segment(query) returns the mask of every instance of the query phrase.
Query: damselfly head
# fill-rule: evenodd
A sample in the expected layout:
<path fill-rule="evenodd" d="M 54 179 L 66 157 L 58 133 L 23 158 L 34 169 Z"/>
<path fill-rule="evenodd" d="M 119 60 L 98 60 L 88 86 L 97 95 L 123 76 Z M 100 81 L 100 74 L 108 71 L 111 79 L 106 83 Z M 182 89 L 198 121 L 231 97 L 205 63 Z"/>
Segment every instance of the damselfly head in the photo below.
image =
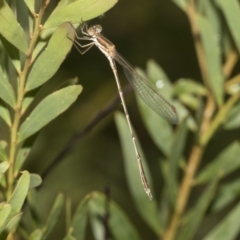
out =
<path fill-rule="evenodd" d="M 87 33 L 91 36 L 93 36 L 101 32 L 102 30 L 102 26 L 100 25 L 96 25 L 92 26 L 87 29 Z"/>

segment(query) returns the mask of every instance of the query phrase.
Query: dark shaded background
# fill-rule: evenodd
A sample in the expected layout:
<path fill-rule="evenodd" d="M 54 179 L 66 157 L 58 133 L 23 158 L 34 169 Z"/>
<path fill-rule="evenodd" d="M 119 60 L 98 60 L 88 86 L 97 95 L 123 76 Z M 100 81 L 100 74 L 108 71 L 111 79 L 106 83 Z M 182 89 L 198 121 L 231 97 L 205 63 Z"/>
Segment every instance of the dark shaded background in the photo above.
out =
<path fill-rule="evenodd" d="M 179 78 L 185 77 L 200 80 L 200 76 L 193 43 L 188 21 L 184 13 L 170 0 L 120 0 L 116 5 L 100 18 L 90 21 L 94 24 L 101 24 L 103 28 L 103 34 L 115 44 L 119 52 L 134 66 L 138 66 L 145 69 L 147 59 L 154 59 L 166 72 L 173 82 Z M 74 208 L 85 195 L 94 190 L 103 191 L 107 185 L 110 189 L 111 197 L 125 210 L 139 231 L 143 239 L 154 239 L 153 235 L 143 222 L 135 209 L 126 183 L 120 144 L 112 113 L 106 118 L 97 124 L 91 133 L 80 140 L 76 145 L 73 151 L 58 164 L 54 168 L 43 180 L 43 184 L 39 190 L 39 207 L 42 211 L 42 217 L 46 217 L 57 193 L 62 192 L 71 199 Z M 107 58 L 95 47 L 82 56 L 73 48 L 58 72 L 41 92 L 53 90 L 66 79 L 78 76 L 79 82 L 83 87 L 83 92 L 70 109 L 48 125 L 38 136 L 25 167 L 32 172 L 43 174 L 74 133 L 83 129 L 98 112 L 108 104 L 117 93 L 115 82 Z M 127 98 L 127 102 L 132 121 L 150 166 L 150 170 L 154 177 L 156 188 L 161 185 L 161 180 L 159 168 L 157 161 L 161 154 L 152 142 L 143 125 L 135 103 L 134 95 L 130 94 Z M 53 235 L 53 239 L 58 239 L 64 232 L 63 223 L 58 225 L 58 228 Z M 120 78 L 123 86 L 128 84 L 119 66 Z M 155 188 L 156 196 L 160 197 L 158 192 Z"/>

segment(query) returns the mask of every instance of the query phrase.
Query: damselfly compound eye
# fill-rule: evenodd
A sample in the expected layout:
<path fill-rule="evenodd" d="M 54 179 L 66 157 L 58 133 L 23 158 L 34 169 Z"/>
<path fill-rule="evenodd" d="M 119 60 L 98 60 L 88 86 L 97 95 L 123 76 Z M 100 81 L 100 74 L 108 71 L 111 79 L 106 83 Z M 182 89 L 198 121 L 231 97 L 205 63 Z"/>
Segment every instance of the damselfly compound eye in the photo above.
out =
<path fill-rule="evenodd" d="M 100 33 L 102 30 L 102 26 L 100 25 L 96 25 L 95 28 L 97 33 Z"/>
<path fill-rule="evenodd" d="M 87 33 L 91 36 L 92 36 L 96 33 L 95 26 L 91 27 L 87 29 Z"/>

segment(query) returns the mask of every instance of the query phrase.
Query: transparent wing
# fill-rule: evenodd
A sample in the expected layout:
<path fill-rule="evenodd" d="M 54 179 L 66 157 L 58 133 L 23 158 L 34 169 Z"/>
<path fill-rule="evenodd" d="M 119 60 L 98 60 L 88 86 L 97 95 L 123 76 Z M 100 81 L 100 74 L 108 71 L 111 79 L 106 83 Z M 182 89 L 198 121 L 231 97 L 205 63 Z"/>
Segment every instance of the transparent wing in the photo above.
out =
<path fill-rule="evenodd" d="M 127 78 L 135 90 L 146 104 L 151 108 L 159 115 L 168 121 L 173 124 L 177 124 L 178 122 L 178 117 L 177 112 L 174 106 L 169 103 L 163 96 L 156 92 L 152 85 L 146 80 L 140 76 L 139 75 L 131 66 L 120 54 L 116 52 L 114 55 L 114 59 L 122 66 L 125 74 Z"/>

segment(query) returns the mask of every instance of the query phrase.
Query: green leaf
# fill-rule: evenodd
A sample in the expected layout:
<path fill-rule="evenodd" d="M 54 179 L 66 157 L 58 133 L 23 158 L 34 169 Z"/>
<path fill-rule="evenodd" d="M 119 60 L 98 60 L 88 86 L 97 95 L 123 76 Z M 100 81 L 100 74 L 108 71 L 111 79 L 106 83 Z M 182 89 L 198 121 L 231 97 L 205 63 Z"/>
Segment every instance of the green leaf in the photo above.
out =
<path fill-rule="evenodd" d="M 35 5 L 35 0 L 24 0 L 24 1 L 26 4 L 28 8 L 32 14 L 35 14 L 35 8 L 34 3 Z"/>
<path fill-rule="evenodd" d="M 1 66 L 0 65 L 0 98 L 7 103 L 14 109 L 16 104 L 16 99 L 14 91 L 11 85 L 7 79 L 5 77 L 2 70 Z"/>
<path fill-rule="evenodd" d="M 171 199 L 176 199 L 177 195 L 178 183 L 177 185 L 178 177 L 179 163 L 182 158 L 183 151 L 186 143 L 186 139 L 188 130 L 187 125 L 187 119 L 185 119 L 179 127 L 178 130 L 175 135 L 174 138 L 169 157 L 169 171 L 167 175 L 168 177 L 168 184 L 171 195 Z"/>
<path fill-rule="evenodd" d="M 188 93 L 192 95 L 202 96 L 206 96 L 207 95 L 207 91 L 205 87 L 201 84 L 194 80 L 185 78 L 182 78 L 178 80 L 174 86 L 174 95 L 179 96 L 184 93 Z"/>
<path fill-rule="evenodd" d="M 239 2 L 236 0 L 227 0 L 229 1 L 223 0 L 215 0 L 216 4 L 218 5 L 222 12 L 225 18 L 231 33 L 237 48 L 239 53 L 240 53 L 240 37 L 239 24 L 238 24 L 240 21 L 240 9 Z"/>
<path fill-rule="evenodd" d="M 195 111 L 202 107 L 202 103 L 201 99 L 200 99 L 197 97 L 196 96 L 184 93 L 183 93 L 179 96 L 179 100 L 186 106 Z"/>
<path fill-rule="evenodd" d="M 31 240 L 41 240 L 42 238 L 42 233 L 43 235 L 42 230 L 38 229 L 37 229 L 35 230 L 31 233 L 31 234 L 28 239 Z"/>
<path fill-rule="evenodd" d="M 58 69 L 65 58 L 67 54 L 70 50 L 72 46 L 73 42 L 68 38 L 74 39 L 75 35 L 74 36 L 74 31 L 72 27 L 69 23 L 64 23 L 58 28 L 52 36 L 46 48 L 45 49 L 36 60 L 33 65 L 28 77 L 25 90 L 28 91 L 36 88 L 40 86 L 44 83 L 51 78 Z"/>
<path fill-rule="evenodd" d="M 63 194 L 58 194 L 58 195 L 51 210 L 47 220 L 43 229 L 43 233 L 42 240 L 43 240 L 47 239 L 49 235 L 53 229 L 59 219 L 59 217 L 61 213 L 63 207 L 64 201 L 64 199 Z"/>
<path fill-rule="evenodd" d="M 19 131 L 19 135 L 18 142 L 20 142 L 32 135 L 38 131 L 52 120 L 62 113 L 63 112 L 75 101 L 77 97 L 80 93 L 82 89 L 83 88 L 79 85 L 74 85 L 76 86 L 70 86 L 57 91 L 51 94 L 45 98 L 40 102 L 21 126 Z"/>
<path fill-rule="evenodd" d="M 8 169 L 10 165 L 9 162 L 5 161 L 5 162 L 0 163 L 0 182 L 3 188 L 4 184 L 2 184 L 2 180 L 6 179 L 4 178 L 4 174 Z"/>
<path fill-rule="evenodd" d="M 144 191 L 142 186 L 136 157 L 131 137 L 126 120 L 122 113 L 115 113 L 115 120 L 120 138 L 123 153 L 124 157 L 124 162 L 125 170 L 127 177 L 127 179 L 131 194 L 138 210 L 140 214 L 144 220 L 155 232 L 157 234 L 162 231 L 159 220 L 157 209 L 157 205 L 154 200 L 150 201 Z M 140 147 L 139 146 L 139 150 L 142 157 L 143 166 L 144 168 L 145 174 L 148 180 L 149 186 L 151 186 L 151 181 L 148 169 Z"/>
<path fill-rule="evenodd" d="M 7 126 L 11 127 L 12 125 L 10 113 L 8 109 L 4 106 L 3 107 L 0 103 L 0 115 L 1 117 L 7 125 Z"/>
<path fill-rule="evenodd" d="M 220 41 L 222 33 L 222 21 L 221 16 L 219 12 L 218 8 L 216 8 L 216 3 L 215 5 L 214 1 L 200 1 L 199 4 L 201 3 L 203 8 L 203 15 L 206 15 L 207 18 L 211 24 L 212 28 L 214 32 L 215 38 Z"/>
<path fill-rule="evenodd" d="M 0 230 L 2 230 L 2 228 L 11 211 L 11 205 L 6 203 L 5 202 L 3 206 L 1 206 L 0 213 Z"/>
<path fill-rule="evenodd" d="M 224 216 L 220 223 L 218 223 L 216 227 L 215 227 L 208 233 L 206 237 L 203 238 L 203 240 L 214 240 L 218 239 L 231 240 L 236 239 L 236 238 L 239 233 L 239 226 L 240 206 L 240 201 L 228 214 Z"/>
<path fill-rule="evenodd" d="M 208 208 L 214 195 L 217 183 L 217 178 L 215 175 L 215 180 L 212 181 L 204 192 L 200 197 L 195 205 L 187 214 L 186 218 L 184 222 L 186 222 L 178 234 L 178 236 L 177 240 L 190 240 L 194 239 L 194 235 L 196 232 L 203 219 Z"/>
<path fill-rule="evenodd" d="M 14 70 L 15 72 L 20 73 L 21 69 L 20 54 L 19 50 L 13 45 L 9 42 L 3 37 L 0 34 L 0 39 L 3 45 L 8 56 L 8 60 L 11 61 L 15 69 Z M 8 75 L 11 76 L 9 69 L 8 70 Z"/>
<path fill-rule="evenodd" d="M 209 163 L 199 174 L 196 179 L 196 184 L 203 183 L 207 182 L 220 175 L 222 177 L 226 176 L 240 167 L 240 157 L 239 159 L 240 153 L 240 147 L 238 142 L 233 142 L 233 143 L 218 154 L 218 156 Z"/>
<path fill-rule="evenodd" d="M 72 236 L 73 236 L 78 240 L 84 240 L 85 238 L 85 234 L 87 221 L 88 215 L 88 202 L 90 198 L 91 195 L 90 194 L 86 196 L 85 196 L 78 206 L 73 218 L 72 222 L 70 227 L 73 229 Z"/>
<path fill-rule="evenodd" d="M 106 213 L 107 215 L 106 208 L 107 209 L 106 205 L 107 205 L 109 209 L 109 213 L 111 217 L 109 219 L 109 226 L 112 236 L 113 234 L 113 239 L 120 240 L 124 239 L 139 240 L 140 238 L 136 230 L 133 226 L 124 212 L 120 209 L 118 205 L 111 200 L 106 198 L 105 194 L 95 192 L 93 194 L 92 192 L 89 202 L 90 222 L 95 229 L 93 229 L 93 235 L 95 232 L 95 239 L 103 239 L 104 237 L 105 227 L 103 223 L 100 219 L 102 216 L 103 218 Z M 102 232 L 102 234 L 98 233 Z"/>
<path fill-rule="evenodd" d="M 7 143 L 4 141 L 0 141 L 0 161 L 7 161 L 8 159 L 7 155 L 6 150 Z"/>
<path fill-rule="evenodd" d="M 163 229 L 166 229 L 166 227 L 170 217 L 172 206 L 172 204 L 170 204 L 176 200 L 170 200 L 169 202 L 168 191 L 169 189 L 166 184 L 164 184 L 163 188 L 160 195 L 159 212 L 160 223 Z M 165 167 L 164 164 L 168 163 L 165 161 L 159 161 L 162 165 L 163 166 L 159 169 L 162 171 L 164 171 L 163 167 Z M 167 177 L 165 177 L 165 183 L 167 182 Z M 164 178 L 164 175 L 163 176 Z"/>
<path fill-rule="evenodd" d="M 153 60 L 149 60 L 147 63 L 147 75 L 149 80 L 155 87 L 161 91 L 161 94 L 168 100 L 170 100 L 172 96 L 172 85 L 167 75 L 161 67 Z"/>
<path fill-rule="evenodd" d="M 35 188 L 41 185 L 42 181 L 41 177 L 37 174 L 32 174 L 31 172 L 30 177 L 30 184 L 29 189 L 31 188 Z"/>
<path fill-rule="evenodd" d="M 21 51 L 26 54 L 27 54 L 28 49 L 28 45 L 26 37 L 24 31 L 21 27 L 19 23 L 17 21 L 12 11 L 8 5 L 4 0 L 1 1 L 0 14 L 0 23 L 1 21 L 0 28 L 0 34 L 2 34 L 4 38 L 5 38 L 12 44 Z"/>
<path fill-rule="evenodd" d="M 220 188 L 217 195 L 212 207 L 211 206 L 211 210 L 215 212 L 218 211 L 219 211 L 231 203 L 238 197 L 240 196 L 240 180 L 239 178 L 237 179 L 232 181 L 221 186 L 220 187 Z"/>
<path fill-rule="evenodd" d="M 217 104 L 221 106 L 223 102 L 223 91 L 224 77 L 223 75 L 221 61 L 222 61 L 220 48 L 212 27 L 209 21 L 201 16 L 199 14 L 196 19 L 200 30 L 200 33 L 204 49 L 204 53 L 206 57 L 206 62 L 208 78 L 208 83 L 212 91 Z"/>
<path fill-rule="evenodd" d="M 173 176 L 176 176 L 176 181 L 178 177 L 177 175 L 177 172 L 180 160 L 181 160 L 183 152 L 185 146 L 188 129 L 187 127 L 187 123 L 186 118 L 178 128 L 177 132 L 175 133 L 171 149 L 171 151 L 169 159 L 171 172 Z"/>
<path fill-rule="evenodd" d="M 50 28 L 58 26 L 64 22 L 80 23 L 80 22 L 89 20 L 90 19 L 94 18 L 102 14 L 108 10 L 116 4 L 117 0 L 78 0 L 74 2 L 69 2 L 71 3 L 66 6 L 61 6 L 56 8 L 55 10 L 48 19 L 44 25 L 44 29 Z"/>
<path fill-rule="evenodd" d="M 8 223 L 6 227 L 7 231 L 10 232 L 14 230 L 16 228 L 20 221 L 22 216 L 22 213 L 18 213 L 20 214 L 17 214 L 13 217 L 12 218 Z"/>
<path fill-rule="evenodd" d="M 175 4 L 179 6 L 180 8 L 185 9 L 187 5 L 187 0 L 172 0 Z"/>
<path fill-rule="evenodd" d="M 22 148 L 18 151 L 18 153 L 16 158 L 15 169 L 15 174 L 19 172 L 21 169 L 21 168 L 25 161 L 28 156 L 29 153 L 31 149 L 32 148 L 26 147 Z"/>
<path fill-rule="evenodd" d="M 3 175 L 8 169 L 10 165 L 9 162 L 5 161 L 5 162 L 0 163 L 0 182 L 2 179 Z"/>
<path fill-rule="evenodd" d="M 26 171 L 24 171 L 19 179 L 12 195 L 8 202 L 11 206 L 11 212 L 9 216 L 9 220 L 10 219 L 21 211 L 22 206 L 26 198 L 28 192 L 30 181 L 30 176 L 28 172 Z"/>
<path fill-rule="evenodd" d="M 27 109 L 34 99 L 34 97 L 32 96 L 28 96 L 24 97 L 24 99 L 22 105 L 21 114 L 23 115 Z"/>
<path fill-rule="evenodd" d="M 231 109 L 224 124 L 223 125 L 224 129 L 228 130 L 235 129 L 240 127 L 240 113 L 239 115 L 240 109 L 240 103 L 238 104 Z"/>
<path fill-rule="evenodd" d="M 39 207 L 39 197 L 37 195 L 37 190 L 33 188 L 31 190 L 30 188 L 27 197 L 27 202 L 29 209 L 30 214 L 32 219 L 33 225 L 34 223 L 37 227 L 40 223 L 42 227 L 42 218 L 41 214 L 40 214 L 42 210 Z"/>
<path fill-rule="evenodd" d="M 163 153 L 164 153 L 167 157 L 169 153 L 172 140 L 172 133 L 173 133 L 171 125 L 164 119 L 162 118 L 146 105 L 138 95 L 137 93 L 136 96 L 137 101 L 140 111 L 141 115 L 145 125 L 154 142 Z M 139 69 L 136 71 L 138 72 L 140 76 L 145 77 L 143 78 L 148 79 L 144 73 Z M 161 134 L 159 134 L 159 129 L 161 129 Z"/>

